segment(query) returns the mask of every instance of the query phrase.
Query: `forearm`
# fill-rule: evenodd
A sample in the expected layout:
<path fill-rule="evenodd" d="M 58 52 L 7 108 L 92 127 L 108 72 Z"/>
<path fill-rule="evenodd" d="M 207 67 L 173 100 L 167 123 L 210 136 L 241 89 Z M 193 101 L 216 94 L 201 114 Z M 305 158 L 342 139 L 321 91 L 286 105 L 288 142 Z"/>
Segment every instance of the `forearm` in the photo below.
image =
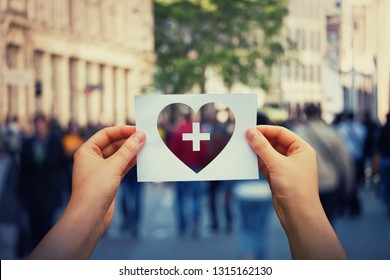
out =
<path fill-rule="evenodd" d="M 57 223 L 47 234 L 34 250 L 29 257 L 31 259 L 86 259 L 90 258 L 98 242 L 105 231 L 104 218 L 100 217 L 98 213 L 95 212 L 90 208 L 82 206 L 81 207 L 71 200 L 63 215 Z"/>
<path fill-rule="evenodd" d="M 320 204 L 314 203 L 314 207 L 304 209 L 299 207 L 292 209 L 290 214 L 282 224 L 286 232 L 289 241 L 291 253 L 293 259 L 347 259 L 347 256 L 325 214 Z"/>

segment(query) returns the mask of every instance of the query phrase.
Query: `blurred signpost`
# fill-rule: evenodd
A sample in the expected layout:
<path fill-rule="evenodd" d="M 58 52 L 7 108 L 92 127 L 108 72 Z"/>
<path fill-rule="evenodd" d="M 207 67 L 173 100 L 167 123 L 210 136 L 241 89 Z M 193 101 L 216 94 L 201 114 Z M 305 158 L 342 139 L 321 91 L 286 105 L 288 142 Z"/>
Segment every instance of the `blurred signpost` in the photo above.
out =
<path fill-rule="evenodd" d="M 28 86 L 30 83 L 32 75 L 31 71 L 22 69 L 8 69 L 6 73 L 6 84 L 12 86 Z"/>

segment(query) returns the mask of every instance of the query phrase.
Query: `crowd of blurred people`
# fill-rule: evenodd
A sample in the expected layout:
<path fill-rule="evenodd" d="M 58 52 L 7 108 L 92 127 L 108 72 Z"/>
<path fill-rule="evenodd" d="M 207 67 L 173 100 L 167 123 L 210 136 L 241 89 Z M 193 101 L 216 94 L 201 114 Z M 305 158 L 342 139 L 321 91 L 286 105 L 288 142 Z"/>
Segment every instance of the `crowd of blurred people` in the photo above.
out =
<path fill-rule="evenodd" d="M 358 196 L 358 190 L 364 186 L 372 186 L 385 205 L 390 217 L 390 200 L 389 193 L 390 187 L 388 179 L 389 169 L 385 169 L 388 162 L 390 145 L 389 124 L 390 112 L 387 116 L 387 123 L 382 127 L 379 121 L 373 119 L 370 112 L 365 112 L 359 120 L 353 112 L 343 112 L 335 116 L 333 123 L 327 124 L 321 117 L 322 113 L 320 104 L 306 104 L 303 111 L 306 118 L 289 122 L 289 127 L 313 146 L 317 152 L 317 157 L 319 173 L 319 188 L 321 201 L 331 223 L 335 216 L 346 214 L 355 217 L 360 215 L 363 207 Z"/>
<path fill-rule="evenodd" d="M 16 256 L 21 258 L 27 255 L 39 242 L 58 219 L 59 212 L 64 206 L 69 198 L 71 190 L 71 177 L 74 152 L 84 143 L 87 136 L 100 128 L 91 126 L 84 130 L 80 130 L 75 122 L 70 121 L 68 129 L 64 130 L 55 119 L 48 119 L 44 114 L 37 114 L 34 118 L 31 131 L 26 132 L 22 128 L 17 117 L 7 117 L 4 123 L 0 123 L 0 166 L 3 171 L 0 177 L 0 206 L 5 213 L 14 210 L 12 221 L 18 225 L 18 231 Z"/>
<path fill-rule="evenodd" d="M 19 229 L 16 257 L 20 258 L 25 257 L 43 237 L 58 218 L 59 212 L 68 201 L 71 190 L 71 178 L 74 153 L 87 139 L 102 127 L 90 125 L 84 128 L 79 128 L 77 124 L 71 120 L 66 130 L 54 119 L 50 119 L 38 113 L 33 120 L 33 133 L 27 133 L 23 131 L 17 117 L 8 117 L 0 126 L 0 211 L 10 211 L 3 206 L 13 204 L 15 220 Z M 384 126 L 372 119 L 368 111 L 360 122 L 352 113 L 345 112 L 336 116 L 333 124 L 327 124 L 321 117 L 321 106 L 314 104 L 307 104 L 304 108 L 304 117 L 280 124 L 291 129 L 312 145 L 317 152 L 320 198 L 329 220 L 332 224 L 337 216 L 346 214 L 356 218 L 362 213 L 362 206 L 357 192 L 367 181 L 380 176 L 380 182 L 376 191 L 385 205 L 390 217 L 390 112 Z M 175 155 L 194 171 L 198 172 L 212 162 L 227 144 L 234 131 L 235 120 L 229 108 L 205 108 L 198 114 L 179 108 L 168 108 L 160 114 L 158 129 L 162 139 Z M 213 181 L 209 182 L 176 182 L 172 185 L 175 193 L 175 205 L 174 209 L 178 236 L 186 236 L 199 237 L 203 217 L 208 214 L 209 230 L 214 233 L 218 232 L 224 227 L 227 234 L 233 231 L 235 223 L 241 219 L 246 228 L 251 224 L 248 220 L 252 213 L 240 213 L 240 218 L 236 219 L 233 204 L 235 196 L 234 189 L 240 182 L 226 181 Z M 134 167 L 123 179 L 121 196 L 118 200 L 123 217 L 121 229 L 135 237 L 139 236 L 142 212 L 142 185 L 137 182 L 137 171 Z M 211 141 L 201 141 L 196 149 L 193 142 L 182 139 L 183 133 L 193 133 L 194 123 L 199 123 L 199 133 L 211 134 Z M 271 124 L 266 116 L 259 114 L 257 118 L 257 124 Z M 203 214 L 202 201 L 206 198 L 207 212 Z M 254 208 L 242 204 L 241 211 Z M 4 201 L 14 196 L 14 201 Z M 257 231 L 266 229 L 256 226 Z M 254 255 L 259 259 L 260 253 Z M 269 213 L 265 209 L 261 213 Z"/>

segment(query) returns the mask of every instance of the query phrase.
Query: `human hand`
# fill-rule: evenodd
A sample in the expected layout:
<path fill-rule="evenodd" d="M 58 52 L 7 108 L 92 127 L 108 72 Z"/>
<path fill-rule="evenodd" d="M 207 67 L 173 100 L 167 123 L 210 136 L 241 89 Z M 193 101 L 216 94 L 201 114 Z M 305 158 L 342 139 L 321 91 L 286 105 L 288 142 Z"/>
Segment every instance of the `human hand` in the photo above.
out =
<path fill-rule="evenodd" d="M 258 156 L 259 168 L 268 181 L 271 189 L 275 211 L 288 237 L 293 258 L 306 259 L 345 259 L 346 255 L 326 217 L 319 198 L 318 181 L 318 174 L 315 150 L 301 138 L 285 128 L 277 126 L 258 126 L 247 130 L 246 135 L 249 144 Z"/>
<path fill-rule="evenodd" d="M 121 180 L 127 172 L 136 162 L 136 155 L 143 145 L 146 137 L 143 132 L 136 132 L 136 128 L 132 126 L 123 126 L 106 128 L 98 132 L 82 145 L 75 154 L 74 161 L 72 188 L 72 194 L 69 202 L 61 218 L 38 245 L 30 255 L 30 259 L 83 259 L 90 258 L 98 242 L 108 227 L 113 217 L 115 196 Z"/>
<path fill-rule="evenodd" d="M 318 187 L 318 176 L 315 150 L 307 143 L 292 132 L 283 127 L 273 126 L 258 126 L 257 129 L 253 128 L 248 130 L 246 136 L 250 145 L 258 156 L 259 168 L 268 181 L 270 185 L 273 196 L 275 209 L 282 222 L 287 213 L 283 213 L 288 209 L 290 211 L 305 203 L 319 202 Z"/>
<path fill-rule="evenodd" d="M 72 191 L 71 202 L 85 206 L 92 211 L 101 216 L 104 223 L 104 230 L 110 225 L 114 211 L 114 199 L 121 181 L 124 176 L 136 163 L 136 155 L 143 145 L 145 141 L 145 134 L 139 131 L 137 132 L 135 126 L 122 126 L 106 128 L 98 132 L 79 148 L 74 157 L 74 164 L 72 180 Z"/>

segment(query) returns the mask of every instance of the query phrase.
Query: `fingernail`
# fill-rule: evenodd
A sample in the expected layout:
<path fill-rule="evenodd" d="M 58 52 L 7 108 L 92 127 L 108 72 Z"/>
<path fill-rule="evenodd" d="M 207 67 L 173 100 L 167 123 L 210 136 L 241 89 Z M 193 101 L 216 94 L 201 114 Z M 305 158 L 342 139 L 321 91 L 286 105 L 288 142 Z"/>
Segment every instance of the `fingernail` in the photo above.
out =
<path fill-rule="evenodd" d="M 252 141 L 256 138 L 260 136 L 260 132 L 255 128 L 250 128 L 248 131 L 249 140 Z"/>
<path fill-rule="evenodd" d="M 131 137 L 137 142 L 140 143 L 144 142 L 144 141 L 146 137 L 144 132 L 140 131 L 136 131 L 135 134 L 134 133 Z"/>

